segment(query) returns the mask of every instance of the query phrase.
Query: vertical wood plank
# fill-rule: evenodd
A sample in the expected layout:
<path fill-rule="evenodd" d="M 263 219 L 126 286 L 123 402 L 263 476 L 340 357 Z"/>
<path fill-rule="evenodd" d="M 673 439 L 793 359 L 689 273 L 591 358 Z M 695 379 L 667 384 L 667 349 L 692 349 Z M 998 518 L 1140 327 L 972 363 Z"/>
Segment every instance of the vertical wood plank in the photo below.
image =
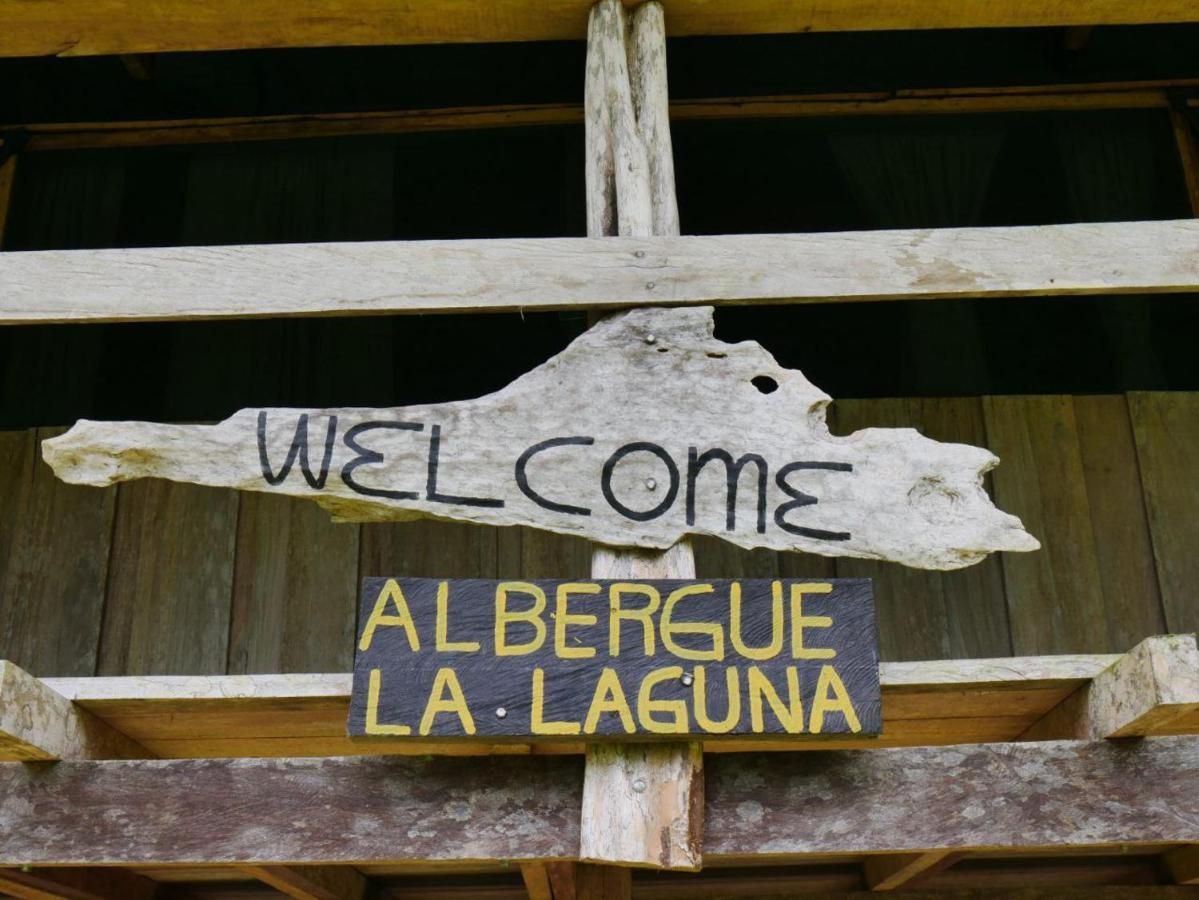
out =
<path fill-rule="evenodd" d="M 1199 216 L 1199 140 L 1184 108 L 1170 107 L 1170 116 L 1191 209 L 1194 216 Z"/>
<path fill-rule="evenodd" d="M 583 539 L 520 526 L 497 529 L 497 577 L 527 579 L 550 578 L 587 578 L 590 571 L 591 561 L 591 544 Z"/>
<path fill-rule="evenodd" d="M 1199 604 L 1196 600 L 1196 586 L 1199 580 L 1199 475 L 1199 393 L 1131 393 L 1128 398 L 1156 567 L 1161 591 L 1167 630 L 1174 632 L 1199 632 Z"/>
<path fill-rule="evenodd" d="M 311 502 L 261 493 L 241 495 L 234 576 L 228 671 L 232 674 L 255 673 L 348 671 L 352 666 L 356 616 L 359 555 L 359 525 L 333 523 L 327 512 Z"/>
<path fill-rule="evenodd" d="M 1020 517 L 1029 531 L 1043 542 L 1041 551 L 1024 554 L 1001 554 L 1014 651 L 1018 656 L 1111 650 L 1102 608 L 1103 585 L 1095 542 L 1080 439 L 1072 399 L 1060 396 L 985 397 L 984 406 L 989 447 L 1002 461 L 993 474 L 996 500 L 1001 508 Z"/>
<path fill-rule="evenodd" d="M 3 521 L 0 525 L 0 657 L 9 659 L 36 676 L 93 675 L 96 664 L 117 488 L 97 489 L 69 485 L 57 479 L 41 458 L 41 440 L 58 435 L 63 429 L 42 428 L 0 436 L 0 464 L 5 468 L 0 484 Z"/>
<path fill-rule="evenodd" d="M 841 577 L 870 577 L 874 581 L 881 659 L 898 660 L 1003 656 L 1012 653 L 1000 561 L 994 555 L 973 566 L 954 572 L 921 571 L 890 563 L 838 558 L 835 571 Z M 934 398 L 926 399 L 838 400 L 838 433 L 847 434 L 865 427 L 911 427 L 936 440 L 985 446 L 986 438 L 981 402 L 976 398 Z"/>
<path fill-rule="evenodd" d="M 152 479 L 119 485 L 104 625 L 100 645 L 99 674 L 220 674 L 226 670 L 238 506 L 238 492 Z"/>
<path fill-rule="evenodd" d="M 455 578 L 497 578 L 497 528 L 452 522 L 422 520 L 410 522 L 381 524 L 375 523 L 362 525 L 359 577 L 403 575 L 409 577 Z"/>
<path fill-rule="evenodd" d="M 575 897 L 579 900 L 629 900 L 632 896 L 632 869 L 613 866 L 586 864 L 578 864 L 575 873 Z"/>
<path fill-rule="evenodd" d="M 14 154 L 0 162 L 0 250 L 4 245 L 4 238 L 15 180 L 18 156 Z"/>
<path fill-rule="evenodd" d="M 1108 628 L 1108 649 L 1118 652 L 1129 650 L 1142 640 L 1167 630 L 1156 573 L 1133 433 L 1126 399 L 1122 396 L 1081 396 L 1073 398 L 1093 533 L 1102 587 L 1102 607 L 1095 612 L 1102 615 Z"/>

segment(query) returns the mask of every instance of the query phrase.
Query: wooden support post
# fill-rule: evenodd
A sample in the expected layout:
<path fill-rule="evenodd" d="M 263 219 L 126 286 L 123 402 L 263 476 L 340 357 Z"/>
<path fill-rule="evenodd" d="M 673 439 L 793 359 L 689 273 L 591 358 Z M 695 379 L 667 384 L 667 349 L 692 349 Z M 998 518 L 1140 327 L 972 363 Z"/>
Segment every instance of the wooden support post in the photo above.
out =
<path fill-rule="evenodd" d="M 1199 652 L 1194 635 L 1170 635 L 1147 638 L 1109 667 L 1095 676 L 1092 681 L 1069 696 L 1032 725 L 1021 737 L 1025 740 L 1081 739 L 1088 740 L 1169 734 L 1173 723 L 1199 709 Z"/>
<path fill-rule="evenodd" d="M 590 12 L 585 90 L 587 217 L 589 237 L 671 235 L 680 234 L 670 138 L 663 11 L 657 2 L 645 2 L 632 13 L 631 28 L 620 0 L 599 0 Z M 587 746 L 579 856 L 586 862 L 698 870 L 702 860 L 703 757 L 700 743 L 677 743 Z M 689 543 L 681 542 L 663 553 L 621 551 L 596 546 L 593 555 L 591 577 L 601 579 L 695 577 L 694 557 Z M 575 878 L 579 900 L 627 898 L 632 888 L 629 872 L 605 866 L 580 866 Z"/>
<path fill-rule="evenodd" d="M 1172 879 L 1176 884 L 1185 885 L 1199 885 L 1199 846 L 1189 846 L 1176 849 L 1165 854 L 1164 861 Z"/>
<path fill-rule="evenodd" d="M 84 867 L 49 870 L 45 869 L 0 869 L 0 895 L 27 900 L 152 900 L 159 884 L 151 880 L 120 868 Z"/>
<path fill-rule="evenodd" d="M 580 864 L 573 861 L 557 861 L 545 864 L 551 887 L 553 900 L 577 900 L 576 874 Z"/>
<path fill-rule="evenodd" d="M 1193 110 L 1173 104 L 1170 108 L 1171 121 L 1178 150 L 1192 215 L 1199 217 L 1199 138 L 1189 116 L 1195 114 Z"/>
<path fill-rule="evenodd" d="M 25 761 L 149 758 L 151 754 L 134 741 L 54 691 L 39 680 L 10 662 L 0 660 L 0 757 Z"/>
<path fill-rule="evenodd" d="M 555 900 L 547 864 L 529 863 L 521 865 L 520 869 L 529 900 Z"/>
<path fill-rule="evenodd" d="M 242 866 L 242 870 L 259 881 L 296 900 L 362 900 L 366 887 L 366 878 L 357 870 L 349 866 Z"/>
<path fill-rule="evenodd" d="M 11 154 L 0 163 L 0 250 L 4 245 L 4 239 L 7 221 L 10 208 L 18 158 L 17 154 Z"/>
<path fill-rule="evenodd" d="M 925 852 L 888 854 L 868 857 L 863 865 L 867 883 L 872 891 L 887 891 L 902 887 L 913 888 L 921 879 L 948 868 L 961 858 L 961 854 L 946 850 L 933 850 Z"/>

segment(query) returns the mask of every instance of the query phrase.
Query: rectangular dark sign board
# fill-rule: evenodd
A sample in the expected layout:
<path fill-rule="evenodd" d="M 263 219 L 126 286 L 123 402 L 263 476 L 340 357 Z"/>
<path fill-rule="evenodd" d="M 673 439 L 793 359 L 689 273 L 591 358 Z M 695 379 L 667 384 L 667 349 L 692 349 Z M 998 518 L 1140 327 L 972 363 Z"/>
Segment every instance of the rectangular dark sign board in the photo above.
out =
<path fill-rule="evenodd" d="M 869 579 L 497 581 L 367 577 L 363 583 L 348 732 L 355 736 L 467 737 L 582 740 L 693 736 L 878 734 L 881 730 L 880 692 L 872 589 Z"/>

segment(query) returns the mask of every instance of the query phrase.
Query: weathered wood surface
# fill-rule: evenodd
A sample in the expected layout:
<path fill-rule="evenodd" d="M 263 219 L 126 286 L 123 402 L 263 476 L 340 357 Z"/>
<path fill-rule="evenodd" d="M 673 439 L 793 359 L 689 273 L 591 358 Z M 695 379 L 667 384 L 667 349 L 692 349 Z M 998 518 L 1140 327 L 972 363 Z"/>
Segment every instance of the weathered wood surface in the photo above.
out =
<path fill-rule="evenodd" d="M 311 864 L 503 859 L 527 861 L 573 858 L 578 850 L 583 761 L 576 758 L 511 757 L 482 760 L 355 759 L 66 762 L 35 768 L 13 763 L 0 764 L 0 864 Z M 1192 786 L 1199 775 L 1199 741 L 1175 736 L 1127 744 L 1064 742 L 808 754 L 718 755 L 707 760 L 705 860 L 767 858 L 775 862 L 807 854 L 1019 849 L 1073 850 L 1193 842 L 1199 799 Z"/>
<path fill-rule="evenodd" d="M 562 309 L 611 309 L 652 303 L 682 305 L 1093 294 L 1193 292 L 1199 288 L 1199 221 L 1192 220 L 782 235 L 612 237 L 601 243 L 582 238 L 253 245 L 217 247 L 12 252 L 0 257 L 0 324 L 63 322 Z"/>
<path fill-rule="evenodd" d="M 1199 395 L 1189 393 L 1156 392 L 1129 394 L 1129 403 L 1148 518 L 1168 630 L 1175 632 L 1199 632 L 1199 605 L 1196 601 L 1195 586 L 1199 581 L 1199 518 L 1195 513 L 1199 506 L 1199 480 L 1195 474 L 1199 469 Z"/>
<path fill-rule="evenodd" d="M 944 849 L 1095 846 L 1195 840 L 1199 795 L 1191 786 L 1199 775 L 1199 742 L 1191 738 L 1157 738 L 1131 745 L 1067 742 L 868 751 L 858 753 L 713 756 L 707 760 L 707 806 L 706 859 L 767 853 L 776 858 L 815 853 L 922 851 Z"/>
<path fill-rule="evenodd" d="M 0 660 L 0 759 L 36 761 L 75 759 L 143 758 L 152 755 L 134 741 L 93 714 L 81 708 L 10 662 Z"/>
<path fill-rule="evenodd" d="M 844 438 L 831 436 L 823 418 L 829 398 L 795 370 L 782 369 L 757 343 L 726 344 L 713 338 L 712 309 L 646 309 L 616 315 L 595 325 L 557 356 L 502 390 L 479 400 L 388 410 L 244 410 L 216 426 L 83 422 L 42 446 L 46 459 L 64 481 L 102 486 L 141 476 L 313 498 L 343 520 L 409 519 L 423 515 L 501 525 L 525 524 L 612 544 L 664 549 L 690 533 L 710 534 L 747 547 L 806 550 L 824 555 L 888 559 L 921 568 L 951 569 L 973 564 L 995 550 L 1031 550 L 1039 546 L 1015 518 L 995 509 L 982 486 L 982 475 L 998 462 L 987 450 L 932 441 L 911 430 L 864 429 Z M 744 488 L 734 495 L 736 460 L 758 478 L 756 497 Z"/>
<path fill-rule="evenodd" d="M 264 2 L 251 13 L 235 0 L 211 0 L 203 6 L 172 0 L 147 8 L 131 0 L 119 0 L 100 8 L 80 0 L 58 0 L 48 6 L 6 0 L 0 7 L 8 26 L 0 37 L 0 56 L 127 54 L 258 48 L 563 40 L 583 39 L 590 0 L 571 0 L 549 4 L 527 0 L 499 0 L 483 4 L 446 0 L 400 5 L 378 0 L 354 0 L 348 3 L 319 0 L 300 8 L 281 0 Z M 1116 0 L 1080 0 L 1066 5 L 1020 0 L 968 5 L 952 0 L 892 0 L 852 5 L 826 0 L 798 5 L 762 0 L 743 0 L 734 7 L 691 0 L 668 0 L 671 35 L 696 35 L 947 28 L 1020 27 L 1188 22 L 1199 20 L 1199 14 L 1187 0 L 1149 0 L 1134 5 Z"/>
<path fill-rule="evenodd" d="M 1194 635 L 1170 635 L 1147 638 L 1048 713 L 1025 733 L 1025 739 L 1070 738 L 1089 740 L 1104 738 L 1171 734 L 1183 722 L 1199 712 L 1199 652 Z"/>
<path fill-rule="evenodd" d="M 88 675 L 95 674 L 109 570 L 116 490 L 86 491 L 62 483 L 41 460 L 40 441 L 61 433 L 61 429 L 44 428 L 0 434 L 0 563 L 0 657 L 7 658 L 35 674 Z"/>

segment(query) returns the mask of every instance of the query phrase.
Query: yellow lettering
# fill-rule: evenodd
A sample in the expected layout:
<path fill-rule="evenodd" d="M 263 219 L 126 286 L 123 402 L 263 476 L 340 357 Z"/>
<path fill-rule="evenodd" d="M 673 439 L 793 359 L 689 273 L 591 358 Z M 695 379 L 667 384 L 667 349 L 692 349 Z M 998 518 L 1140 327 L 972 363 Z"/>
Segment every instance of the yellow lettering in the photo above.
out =
<path fill-rule="evenodd" d="M 763 697 L 768 702 L 774 714 L 787 733 L 792 734 L 802 733 L 804 725 L 802 703 L 799 688 L 797 671 L 795 667 L 787 667 L 786 674 L 789 698 L 789 704 L 785 705 L 773 685 L 757 667 L 749 667 L 747 674 L 747 690 L 749 697 L 752 731 L 759 734 L 765 730 L 763 712 Z"/>
<path fill-rule="evenodd" d="M 749 647 L 743 642 L 741 621 L 742 601 L 740 582 L 733 581 L 730 586 L 730 640 L 735 651 L 742 656 L 754 660 L 766 660 L 777 656 L 782 649 L 784 626 L 784 607 L 781 582 L 775 580 L 772 584 L 772 619 L 770 643 L 766 647 L 756 648 Z"/>
<path fill-rule="evenodd" d="M 441 652 L 474 652 L 480 650 L 480 644 L 474 641 L 464 642 L 449 642 L 448 637 L 448 611 L 449 585 L 448 581 L 442 581 L 438 587 L 436 603 L 436 651 Z"/>
<path fill-rule="evenodd" d="M 645 730 L 652 733 L 667 734 L 686 734 L 688 722 L 686 703 L 681 700 L 652 700 L 652 688 L 663 681 L 679 680 L 684 672 L 681 667 L 673 666 L 652 670 L 643 678 L 638 695 L 638 719 Z M 652 714 L 658 712 L 668 714 L 672 719 L 666 722 L 653 719 Z"/>
<path fill-rule="evenodd" d="M 548 735 L 577 735 L 580 730 L 580 723 L 571 721 L 543 721 L 544 707 L 544 671 L 540 668 L 533 668 L 531 721 L 530 727 L 533 734 Z"/>
<path fill-rule="evenodd" d="M 667 651 L 680 658 L 696 660 L 720 660 L 724 658 L 723 630 L 719 624 L 695 622 L 673 623 L 672 618 L 675 606 L 679 601 L 688 596 L 713 592 L 714 588 L 709 584 L 694 584 L 678 588 L 669 595 L 662 612 L 660 626 L 662 642 Z M 678 645 L 674 638 L 674 634 L 702 634 L 710 636 L 712 640 L 712 648 L 704 650 L 692 650 Z"/>
<path fill-rule="evenodd" d="M 366 652 L 370 647 L 376 627 L 404 627 L 411 650 L 415 652 L 420 649 L 419 639 L 406 600 L 396 579 L 388 579 L 379 594 L 363 631 L 359 646 L 360 651 Z M 389 601 L 396 609 L 396 613 L 386 612 Z"/>
<path fill-rule="evenodd" d="M 836 650 L 829 648 L 808 648 L 804 646 L 804 628 L 826 628 L 831 626 L 833 622 L 832 618 L 827 616 L 804 616 L 802 609 L 802 602 L 804 593 L 818 593 L 823 594 L 832 592 L 832 585 L 828 583 L 817 583 L 813 584 L 792 584 L 791 589 L 792 648 L 793 659 L 828 659 L 836 656 Z"/>
<path fill-rule="evenodd" d="M 569 647 L 566 643 L 566 630 L 569 624 L 594 625 L 597 621 L 597 616 L 590 614 L 568 614 L 568 602 L 571 594 L 593 595 L 601 592 L 599 584 L 589 583 L 565 583 L 558 586 L 556 593 L 555 636 L 555 653 L 559 658 L 568 659 L 588 658 L 596 656 L 596 648 L 588 646 Z"/>
<path fill-rule="evenodd" d="M 607 712 L 615 712 L 619 714 L 625 733 L 632 734 L 635 730 L 632 714 L 620 682 L 614 669 L 605 666 L 598 680 L 590 707 L 584 725 L 584 734 L 595 734 L 601 714 Z"/>
<path fill-rule="evenodd" d="M 655 646 L 653 625 L 651 617 L 661 604 L 660 592 L 653 585 L 630 583 L 613 583 L 609 590 L 610 611 L 609 632 L 609 654 L 613 657 L 620 656 L 621 620 L 639 621 L 643 628 L 644 654 L 649 657 L 653 655 Z M 642 608 L 625 610 L 622 606 L 622 595 L 640 593 L 647 597 L 646 605 Z"/>
<path fill-rule="evenodd" d="M 841 679 L 832 665 L 825 664 L 821 668 L 813 701 L 809 730 L 813 734 L 820 734 L 823 728 L 824 717 L 827 712 L 841 712 L 852 733 L 861 732 L 861 726 L 848 693 Z M 836 694 L 835 698 L 829 694 Z"/>
<path fill-rule="evenodd" d="M 494 638 L 496 656 L 514 656 L 531 654 L 541 647 L 545 640 L 547 629 L 541 617 L 547 605 L 547 599 L 543 589 L 534 584 L 525 582 L 501 582 L 496 587 Z M 535 637 L 529 642 L 522 644 L 510 644 L 507 640 L 507 627 L 509 622 L 524 622 L 533 626 Z M 534 597 L 534 604 L 529 610 L 519 611 L 509 611 L 506 607 L 509 593 L 525 593 Z"/>
<path fill-rule="evenodd" d="M 728 700 L 726 717 L 718 722 L 709 718 L 707 710 L 705 669 L 702 665 L 694 668 L 694 694 L 693 705 L 697 726 L 706 733 L 721 734 L 732 731 L 739 723 L 741 714 L 740 693 L 740 682 L 736 667 L 725 668 L 727 694 Z"/>
<path fill-rule="evenodd" d="M 464 732 L 469 735 L 473 735 L 476 729 L 456 674 L 451 668 L 440 668 L 436 674 L 427 704 L 419 726 L 419 734 L 429 735 L 437 713 L 457 713 Z"/>
<path fill-rule="evenodd" d="M 411 735 L 411 728 L 405 725 L 380 723 L 378 719 L 378 710 L 381 686 L 381 669 L 373 668 L 369 675 L 367 705 L 365 719 L 365 732 L 369 735 Z"/>

